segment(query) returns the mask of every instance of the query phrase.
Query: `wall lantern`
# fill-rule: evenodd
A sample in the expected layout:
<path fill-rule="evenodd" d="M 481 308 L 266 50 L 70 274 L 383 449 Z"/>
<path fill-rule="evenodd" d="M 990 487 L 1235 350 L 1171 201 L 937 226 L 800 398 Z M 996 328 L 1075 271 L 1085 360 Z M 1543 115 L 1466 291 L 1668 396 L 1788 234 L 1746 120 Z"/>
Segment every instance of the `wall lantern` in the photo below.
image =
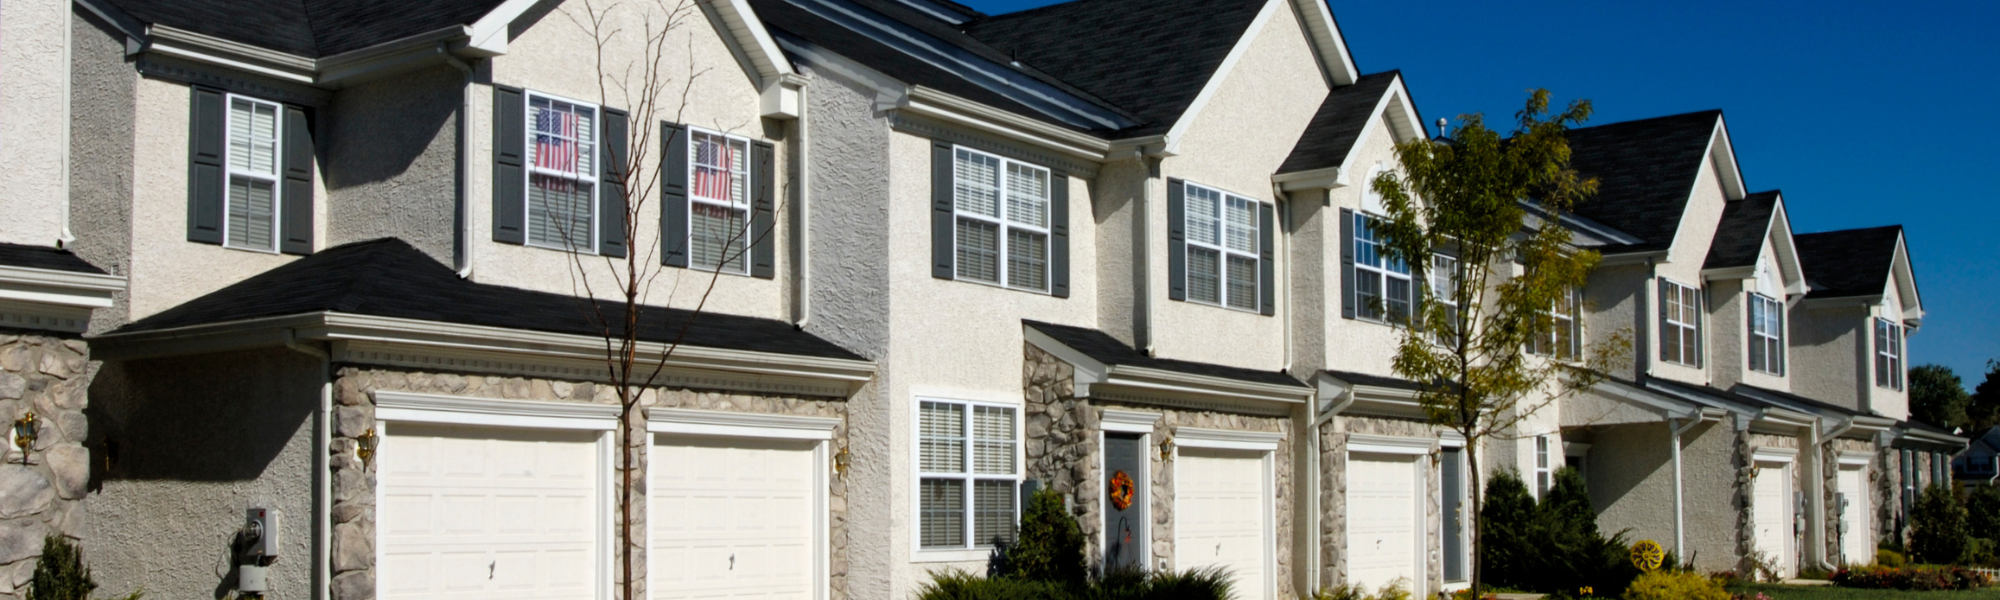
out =
<path fill-rule="evenodd" d="M 849 465 L 850 455 L 847 448 L 843 447 L 834 455 L 834 467 L 836 475 L 844 474 Z"/>
<path fill-rule="evenodd" d="M 30 411 L 13 423 L 14 444 L 22 451 L 22 464 L 29 464 L 29 452 L 36 443 L 38 436 L 38 428 L 36 416 Z"/>
<path fill-rule="evenodd" d="M 371 465 L 380 438 L 372 427 L 355 438 L 357 443 L 356 454 L 366 467 Z"/>
<path fill-rule="evenodd" d="M 1158 444 L 1161 454 L 1162 461 L 1169 461 L 1173 459 L 1175 447 L 1174 440 L 1170 437 L 1163 437 L 1162 441 Z"/>

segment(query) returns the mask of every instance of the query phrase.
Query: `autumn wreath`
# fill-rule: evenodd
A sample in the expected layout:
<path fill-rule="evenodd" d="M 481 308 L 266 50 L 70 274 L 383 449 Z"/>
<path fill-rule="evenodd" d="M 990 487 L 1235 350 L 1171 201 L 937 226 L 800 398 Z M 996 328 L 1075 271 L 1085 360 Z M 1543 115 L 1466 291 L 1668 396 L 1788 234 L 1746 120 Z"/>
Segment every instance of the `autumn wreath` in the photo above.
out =
<path fill-rule="evenodd" d="M 1134 483 L 1131 477 L 1125 472 L 1121 470 L 1116 472 L 1110 481 L 1110 499 L 1113 506 L 1116 510 L 1125 510 L 1132 504 L 1134 493 Z"/>

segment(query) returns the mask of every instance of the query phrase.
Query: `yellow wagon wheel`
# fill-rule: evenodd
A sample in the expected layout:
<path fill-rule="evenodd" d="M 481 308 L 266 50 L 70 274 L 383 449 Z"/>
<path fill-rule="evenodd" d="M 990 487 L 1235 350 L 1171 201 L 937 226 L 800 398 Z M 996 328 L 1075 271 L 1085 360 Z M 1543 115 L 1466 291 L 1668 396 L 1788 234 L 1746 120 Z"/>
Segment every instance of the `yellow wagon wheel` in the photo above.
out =
<path fill-rule="evenodd" d="M 1633 545 L 1630 552 L 1630 559 L 1633 565 L 1643 571 L 1649 572 L 1660 568 L 1664 559 L 1664 552 L 1659 544 L 1651 540 L 1641 540 Z"/>

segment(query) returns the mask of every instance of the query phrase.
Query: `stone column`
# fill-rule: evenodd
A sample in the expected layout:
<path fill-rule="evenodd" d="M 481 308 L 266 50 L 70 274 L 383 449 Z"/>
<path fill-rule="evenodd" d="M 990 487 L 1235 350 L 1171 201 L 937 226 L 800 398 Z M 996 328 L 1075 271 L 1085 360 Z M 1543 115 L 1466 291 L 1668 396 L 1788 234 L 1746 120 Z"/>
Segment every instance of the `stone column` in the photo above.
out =
<path fill-rule="evenodd" d="M 61 535 L 80 542 L 84 526 L 81 501 L 88 485 L 90 455 L 83 445 L 89 427 L 83 414 L 95 369 L 88 359 L 88 347 L 83 341 L 32 334 L 0 334 L 0 419 L 5 419 L 3 462 L 0 466 L 0 577 L 6 578 L 0 588 L 0 600 L 24 596 L 47 535 Z M 11 424 L 32 411 L 38 431 L 36 440 L 26 455 L 16 446 Z"/>

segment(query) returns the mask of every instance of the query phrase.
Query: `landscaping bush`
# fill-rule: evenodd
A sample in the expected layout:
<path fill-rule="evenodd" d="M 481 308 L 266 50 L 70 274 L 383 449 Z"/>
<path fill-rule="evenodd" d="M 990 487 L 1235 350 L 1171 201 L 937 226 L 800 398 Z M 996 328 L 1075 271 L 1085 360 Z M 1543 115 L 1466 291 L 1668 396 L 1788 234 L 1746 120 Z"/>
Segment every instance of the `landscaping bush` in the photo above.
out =
<path fill-rule="evenodd" d="M 1722 585 L 1700 574 L 1688 571 L 1663 569 L 1646 573 L 1635 578 L 1622 596 L 1625 600 L 1731 600 L 1731 595 Z"/>
<path fill-rule="evenodd" d="M 1529 579 L 1535 571 L 1535 549 L 1529 541 L 1529 531 L 1534 516 L 1535 502 L 1516 471 L 1510 469 L 1497 472 L 1486 485 L 1483 507 L 1480 512 L 1479 534 L 1483 547 L 1480 561 L 1484 583 L 1488 586 L 1528 589 Z"/>
<path fill-rule="evenodd" d="M 1892 568 L 1900 568 L 1906 566 L 1907 561 L 1904 555 L 1900 552 L 1896 550 L 1888 548 L 1879 548 L 1876 554 L 1876 566 Z"/>
<path fill-rule="evenodd" d="M 86 600 L 97 587 L 89 568 L 83 564 L 81 551 L 65 537 L 51 535 L 45 538 L 42 556 L 33 573 L 30 589 L 27 596 L 28 600 Z"/>
<path fill-rule="evenodd" d="M 1992 583 L 1989 577 L 1982 573 L 1957 567 L 1935 567 L 1923 566 L 1895 568 L 1876 566 L 1840 570 L 1831 579 L 1836 586 L 1866 589 L 1889 589 L 1918 591 L 1969 590 L 1988 586 Z"/>
<path fill-rule="evenodd" d="M 1100 579 L 1077 585 L 1068 585 L 1056 582 L 1024 580 L 998 577 L 984 578 L 960 570 L 949 570 L 933 574 L 932 580 L 918 588 L 917 600 L 1227 600 L 1231 598 L 1232 587 L 1227 573 L 1219 568 L 1207 568 L 1178 573 L 1164 572 L 1155 573 L 1125 572 L 1110 574 Z"/>
<path fill-rule="evenodd" d="M 1526 486 L 1513 471 L 1496 474 L 1488 488 L 1481 526 L 1485 545 L 1484 576 L 1490 585 L 1569 597 L 1581 595 L 1586 587 L 1591 594 L 1614 597 L 1622 593 L 1640 571 L 1629 563 L 1630 546 L 1622 532 L 1607 538 L 1600 532 L 1582 475 L 1566 467 L 1555 473 L 1550 490 L 1538 505 L 1528 494 Z"/>
<path fill-rule="evenodd" d="M 1203 600 L 1207 599 L 1227 600 L 1233 596 L 1233 586 L 1228 572 L 1220 567 L 1209 567 L 1180 572 L 1125 572 L 1104 577 L 1084 598 L 1091 600 Z M 1408 600 L 1404 598 L 1382 600 Z"/>
<path fill-rule="evenodd" d="M 1919 563 L 1938 564 L 1959 564 L 1969 544 L 1968 519 L 1967 511 L 1956 493 L 1944 484 L 1935 484 L 1925 489 L 1915 506 L 1910 520 L 1912 529 L 1911 542 L 1912 557 Z"/>
<path fill-rule="evenodd" d="M 1027 581 L 1003 578 L 984 578 L 959 570 L 949 570 L 933 574 L 931 581 L 919 587 L 918 598 L 922 600 L 1073 600 L 1077 597 L 1072 591 L 1059 584 L 1043 581 Z"/>
<path fill-rule="evenodd" d="M 1411 596 L 1406 581 L 1400 578 L 1389 583 L 1372 593 L 1362 585 L 1338 585 L 1323 589 L 1310 600 L 1410 600 Z M 1460 594 L 1469 595 L 1469 590 L 1460 590 Z"/>
<path fill-rule="evenodd" d="M 1085 583 L 1087 574 L 1084 552 L 1085 542 L 1074 517 L 1066 510 L 1061 495 L 1045 487 L 1033 494 L 1022 517 L 1018 538 L 1001 553 L 994 570 L 996 578 L 1041 582 L 1051 582 L 1065 586 L 1076 586 Z"/>

